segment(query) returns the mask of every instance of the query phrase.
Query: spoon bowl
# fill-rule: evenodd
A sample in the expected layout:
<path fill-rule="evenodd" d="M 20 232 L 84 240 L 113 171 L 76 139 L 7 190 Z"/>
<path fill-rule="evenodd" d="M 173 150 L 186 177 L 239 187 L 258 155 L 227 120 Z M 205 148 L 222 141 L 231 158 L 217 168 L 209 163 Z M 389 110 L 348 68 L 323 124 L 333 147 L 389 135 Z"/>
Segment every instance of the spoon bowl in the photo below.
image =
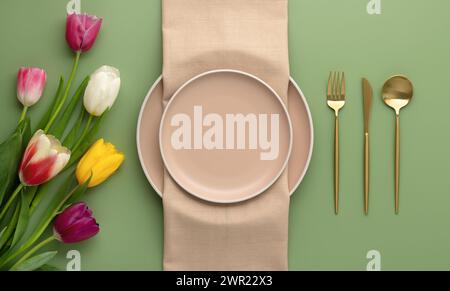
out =
<path fill-rule="evenodd" d="M 400 110 L 404 107 L 409 104 L 413 96 L 413 86 L 410 80 L 404 76 L 398 75 L 392 77 L 386 81 L 383 87 L 382 92 L 382 96 L 385 103 L 390 107 L 394 109 L 397 115 L 399 114 Z"/>

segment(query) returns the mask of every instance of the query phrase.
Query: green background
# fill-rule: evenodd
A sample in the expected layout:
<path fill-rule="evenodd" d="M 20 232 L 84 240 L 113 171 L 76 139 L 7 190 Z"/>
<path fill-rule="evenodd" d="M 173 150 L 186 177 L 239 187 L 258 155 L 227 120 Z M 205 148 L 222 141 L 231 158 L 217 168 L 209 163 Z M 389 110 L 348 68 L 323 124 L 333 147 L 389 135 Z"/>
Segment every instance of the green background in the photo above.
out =
<path fill-rule="evenodd" d="M 289 26 L 291 74 L 299 83 L 307 98 L 312 112 L 315 129 L 314 153 L 308 174 L 292 199 L 290 209 L 289 264 L 290 270 L 366 270 L 366 253 L 373 249 L 381 251 L 382 270 L 450 269 L 450 230 L 449 147 L 447 111 L 450 107 L 450 56 L 450 16 L 450 2 L 446 0 L 382 0 L 382 15 L 369 15 L 366 11 L 367 0 L 289 0 Z M 140 167 L 135 144 L 135 131 L 139 109 L 148 89 L 161 73 L 161 4 L 159 0 L 83 0 L 81 10 L 104 17 L 104 23 L 98 40 L 93 49 L 82 57 L 76 83 L 104 63 L 120 68 L 123 84 L 119 98 L 101 130 L 101 135 L 125 152 L 127 159 L 121 170 L 111 180 L 87 193 L 86 199 L 101 225 L 101 233 L 92 240 L 77 245 L 53 246 L 61 251 L 54 263 L 65 269 L 67 250 L 74 249 L 81 251 L 83 270 L 158 270 L 162 269 L 163 222 L 161 201 L 148 183 Z M 60 74 L 68 76 L 73 56 L 64 40 L 66 0 L 2 0 L 0 4 L 0 139 L 5 138 L 15 125 L 20 113 L 20 107 L 15 97 L 16 72 L 20 65 L 44 67 L 48 73 L 48 83 L 43 100 L 30 111 L 35 121 L 50 103 Z M 402 112 L 401 214 L 394 216 L 393 179 L 394 112 L 382 103 L 379 92 L 384 80 L 397 72 L 409 76 L 415 85 L 414 101 Z M 341 211 L 339 217 L 333 214 L 332 170 L 333 114 L 325 104 L 325 88 L 329 70 L 343 70 L 347 73 L 348 101 L 341 116 Z M 363 216 L 363 123 L 361 79 L 364 75 L 370 80 L 374 89 L 374 98 L 371 128 L 371 187 L 370 216 Z"/>

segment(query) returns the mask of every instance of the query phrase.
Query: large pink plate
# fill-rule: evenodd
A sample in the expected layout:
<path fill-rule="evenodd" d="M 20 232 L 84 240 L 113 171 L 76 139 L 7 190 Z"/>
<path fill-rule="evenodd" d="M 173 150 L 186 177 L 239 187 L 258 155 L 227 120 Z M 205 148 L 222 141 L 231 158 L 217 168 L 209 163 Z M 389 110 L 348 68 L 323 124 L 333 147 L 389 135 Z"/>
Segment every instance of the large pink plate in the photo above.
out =
<path fill-rule="evenodd" d="M 162 196 L 164 168 L 164 164 L 161 156 L 159 142 L 159 129 L 163 111 L 162 105 L 163 91 L 163 82 L 162 77 L 159 77 L 152 86 L 148 92 L 142 105 L 138 119 L 137 132 L 137 146 L 140 162 L 144 172 L 149 182 L 159 196 Z M 291 153 L 288 163 L 288 182 L 291 196 L 300 184 L 307 171 L 311 159 L 313 147 L 313 125 L 309 108 L 305 98 L 302 92 L 293 79 L 291 77 L 290 81 L 288 99 L 288 109 L 292 123 L 293 135 L 293 141 Z"/>

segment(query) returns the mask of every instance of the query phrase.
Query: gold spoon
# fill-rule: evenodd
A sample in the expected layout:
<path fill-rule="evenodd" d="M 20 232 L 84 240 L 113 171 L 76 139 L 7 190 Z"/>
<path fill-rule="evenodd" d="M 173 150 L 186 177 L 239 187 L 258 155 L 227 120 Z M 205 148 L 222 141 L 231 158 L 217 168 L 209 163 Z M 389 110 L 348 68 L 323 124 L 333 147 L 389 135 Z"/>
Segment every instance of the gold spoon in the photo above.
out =
<path fill-rule="evenodd" d="M 384 101 L 387 105 L 395 110 L 396 116 L 396 123 L 395 146 L 395 213 L 398 214 L 399 212 L 399 178 L 400 146 L 400 137 L 399 118 L 400 110 L 407 105 L 411 100 L 413 96 L 413 86 L 411 82 L 406 76 L 396 75 L 387 80 L 384 85 L 382 91 L 382 97 Z"/>

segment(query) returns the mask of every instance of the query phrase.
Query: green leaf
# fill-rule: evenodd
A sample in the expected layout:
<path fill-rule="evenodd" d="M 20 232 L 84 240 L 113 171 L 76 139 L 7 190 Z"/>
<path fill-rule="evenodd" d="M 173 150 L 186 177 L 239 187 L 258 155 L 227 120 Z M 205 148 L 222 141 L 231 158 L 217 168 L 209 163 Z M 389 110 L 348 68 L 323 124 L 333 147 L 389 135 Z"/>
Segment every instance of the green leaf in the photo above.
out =
<path fill-rule="evenodd" d="M 7 193 L 9 193 L 15 185 L 17 180 L 17 175 L 18 165 L 20 161 L 22 153 L 22 145 L 24 137 L 28 132 L 29 128 L 29 120 L 28 118 L 21 122 L 15 132 L 5 141 L 0 145 L 0 206 Z"/>
<path fill-rule="evenodd" d="M 11 246 L 12 247 L 21 239 L 28 225 L 29 219 L 29 211 L 28 202 L 23 193 L 21 193 L 20 210 L 17 224 L 13 240 Z"/>
<path fill-rule="evenodd" d="M 44 265 L 34 271 L 61 271 L 60 269 L 54 266 L 46 264 L 44 264 Z"/>
<path fill-rule="evenodd" d="M 4 234 L 7 229 L 7 226 L 5 226 L 0 233 L 0 240 L 1 240 Z"/>
<path fill-rule="evenodd" d="M 77 187 L 70 195 L 70 196 L 67 201 L 64 205 L 63 209 L 73 203 L 79 201 L 79 200 L 81 197 L 86 191 L 91 180 L 92 176 L 91 174 L 91 177 L 82 184 Z"/>
<path fill-rule="evenodd" d="M 30 212 L 33 213 L 36 208 L 42 200 L 43 198 L 52 187 L 53 183 L 55 183 L 58 181 L 55 179 L 51 181 L 40 186 L 36 194 L 31 206 Z M 73 179 L 69 178 L 62 185 L 57 192 L 55 196 L 56 197 L 60 197 L 57 195 L 62 195 L 68 191 L 69 191 L 70 187 L 74 182 Z M 73 177 L 73 174 L 69 175 Z"/>
<path fill-rule="evenodd" d="M 81 125 L 82 127 L 84 117 L 86 112 L 84 109 L 82 109 L 79 114 L 79 116 L 76 123 L 75 123 L 70 131 L 63 141 L 63 145 L 67 147 L 68 148 L 72 148 L 75 144 L 77 140 L 78 135 L 80 131 Z"/>
<path fill-rule="evenodd" d="M 38 124 L 36 129 L 44 129 L 52 115 L 56 110 L 57 106 L 60 102 L 63 96 L 64 82 L 62 75 L 59 80 L 59 84 L 57 90 L 53 99 L 52 105 L 51 105 L 43 116 Z"/>
<path fill-rule="evenodd" d="M 75 183 L 73 172 L 73 170 L 66 169 L 67 173 L 63 174 L 60 179 L 54 179 L 40 186 L 30 209 L 30 225 L 34 226 L 28 228 L 24 236 L 14 248 L 11 248 L 5 252 L 0 253 L 0 269 L 6 265 L 29 248 L 40 238 L 54 218 L 55 210 L 61 203 L 62 197 L 60 196 L 64 196 L 73 188 L 68 188 Z M 46 195 L 49 200 L 45 203 L 39 203 Z"/>
<path fill-rule="evenodd" d="M 1 237 L 0 238 L 0 250 L 3 248 L 10 238 L 12 234 L 13 234 L 16 227 L 19 216 L 20 208 L 20 206 L 16 204 L 14 212 L 9 222 L 5 231 Z"/>
<path fill-rule="evenodd" d="M 53 200 L 50 205 L 46 206 L 46 211 L 39 220 L 39 222 L 37 226 L 26 240 L 25 242 L 21 244 L 19 248 L 12 251 L 6 253 L 0 256 L 0 267 L 11 261 L 30 247 L 40 238 L 57 214 L 58 214 L 59 210 L 63 208 L 72 195 L 81 195 L 87 190 L 87 186 L 90 180 L 90 179 L 83 184 L 77 186 L 71 191 L 62 198 L 60 196 L 61 193 L 67 193 L 67 186 L 74 182 L 74 179 L 69 178 L 65 182 L 59 189 L 57 195 L 54 196 L 61 198 Z"/>
<path fill-rule="evenodd" d="M 80 98 L 84 92 L 88 84 L 90 78 L 88 75 L 82 82 L 74 94 L 71 99 L 71 101 L 66 108 L 62 116 L 51 132 L 51 133 L 59 139 L 61 139 L 74 110 Z M 81 110 L 84 111 L 83 107 Z"/>
<path fill-rule="evenodd" d="M 11 136 L 4 142 L 0 146 L 0 206 L 7 192 L 9 192 L 16 180 L 17 176 L 17 170 L 21 152 L 21 146 L 22 146 L 20 133 L 16 132 Z"/>
<path fill-rule="evenodd" d="M 49 251 L 32 257 L 28 259 L 11 269 L 11 271 L 32 271 L 38 269 L 43 266 L 52 259 L 54 258 L 57 253 L 57 251 Z"/>
<path fill-rule="evenodd" d="M 35 195 L 37 191 L 39 188 L 39 186 L 27 186 L 23 191 L 25 197 L 28 203 L 28 205 L 31 205 L 32 202 L 35 197 Z"/>
<path fill-rule="evenodd" d="M 107 111 L 101 115 L 95 122 L 91 129 L 90 129 L 88 133 L 80 144 L 80 145 L 72 155 L 67 167 L 71 166 L 78 161 L 85 152 L 92 144 L 93 143 L 102 122 L 109 111 Z"/>
<path fill-rule="evenodd" d="M 29 117 L 26 117 L 18 126 L 18 131 L 21 135 L 22 139 L 22 152 L 24 151 L 27 146 L 29 141 L 31 137 L 31 126 Z"/>
<path fill-rule="evenodd" d="M 14 133 L 5 141 L 0 145 L 0 206 L 8 193 L 18 184 L 17 180 L 18 180 L 17 172 L 25 142 L 29 142 L 28 141 L 30 134 L 30 122 L 28 117 L 21 122 L 19 124 Z"/>
<path fill-rule="evenodd" d="M 55 198 L 53 202 L 48 206 L 40 219 L 38 226 L 32 235 L 38 238 L 48 226 L 61 206 L 61 200 Z M 73 171 L 72 171 L 66 181 L 60 186 L 54 195 L 54 197 L 66 197 L 69 192 L 74 186 L 75 181 L 72 177 L 74 176 Z M 42 198 L 48 191 L 51 187 L 51 182 L 40 187 L 37 195 L 35 201 L 34 200 L 32 208 L 36 208 Z M 42 233 L 38 232 L 42 231 Z"/>

